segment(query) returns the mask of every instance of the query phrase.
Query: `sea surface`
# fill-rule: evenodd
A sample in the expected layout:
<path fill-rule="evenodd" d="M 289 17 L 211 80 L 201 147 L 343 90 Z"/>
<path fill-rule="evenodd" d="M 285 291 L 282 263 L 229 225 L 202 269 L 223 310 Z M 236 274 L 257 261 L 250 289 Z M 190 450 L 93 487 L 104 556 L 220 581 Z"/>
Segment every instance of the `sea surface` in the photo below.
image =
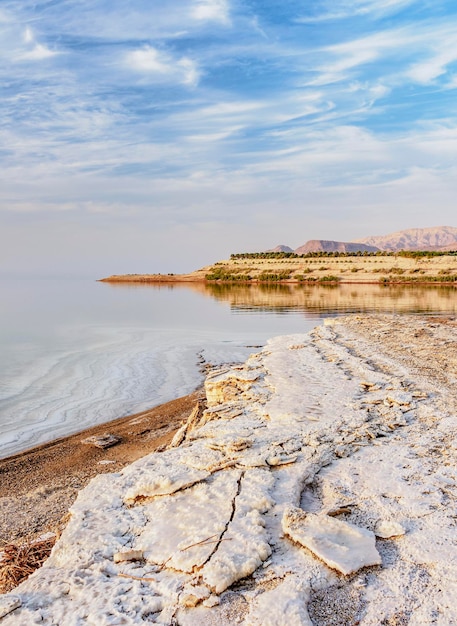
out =
<path fill-rule="evenodd" d="M 241 361 L 275 335 L 307 332 L 326 317 L 355 312 L 364 314 L 383 312 L 395 315 L 404 313 L 457 314 L 457 290 L 453 287 L 393 287 L 344 285 L 335 287 L 273 285 L 269 286 L 210 285 L 190 284 L 181 286 L 117 285 L 82 279 L 48 279 L 0 278 L 0 459 L 36 445 L 121 416 L 147 409 L 193 391 L 203 380 L 204 365 Z"/>

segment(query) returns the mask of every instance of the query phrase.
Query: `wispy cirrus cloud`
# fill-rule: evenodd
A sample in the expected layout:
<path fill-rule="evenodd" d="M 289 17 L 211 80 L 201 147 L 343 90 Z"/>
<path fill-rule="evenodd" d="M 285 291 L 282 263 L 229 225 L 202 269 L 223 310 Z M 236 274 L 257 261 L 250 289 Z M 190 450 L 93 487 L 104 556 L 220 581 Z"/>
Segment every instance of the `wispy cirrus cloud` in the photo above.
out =
<path fill-rule="evenodd" d="M 356 16 L 370 16 L 379 17 L 396 13 L 403 10 L 408 7 L 418 3 L 418 0 L 337 0 L 330 2 L 324 2 L 319 5 L 320 10 L 314 14 L 298 17 L 297 21 L 301 23 L 316 24 L 321 22 L 334 21 L 345 19 Z"/>
<path fill-rule="evenodd" d="M 261 247 L 266 237 L 276 239 L 279 211 L 284 220 L 308 231 L 338 221 L 338 236 L 349 238 L 367 234 L 370 211 L 376 212 L 397 231 L 400 212 L 427 220 L 427 203 L 434 194 L 442 199 L 439 222 L 451 223 L 454 209 L 457 130 L 453 89 L 457 88 L 457 7 L 447 0 L 436 3 L 407 0 L 317 0 L 307 5 L 313 11 L 297 20 L 297 3 L 233 2 L 221 0 L 175 0 L 172 7 L 161 0 L 99 0 L 58 2 L 5 0 L 0 10 L 0 79 L 4 88 L 0 105 L 0 163 L 3 179 L 0 188 L 0 211 L 9 218 L 30 213 L 36 225 L 41 215 L 87 223 L 107 224 L 122 237 L 115 224 L 134 216 L 141 231 L 165 232 L 171 223 L 189 225 L 197 234 L 207 223 L 223 225 L 214 246 L 223 245 L 223 227 L 256 223 L 250 234 Z M 314 230 L 308 235 L 331 237 L 331 232 Z"/>
<path fill-rule="evenodd" d="M 44 45 L 35 41 L 28 49 L 18 54 L 15 59 L 17 61 L 38 61 L 45 60 L 60 54 L 58 51 L 50 49 Z"/>
<path fill-rule="evenodd" d="M 410 83 L 424 85 L 436 83 L 436 79 L 443 78 L 450 72 L 448 87 L 453 83 L 452 66 L 457 60 L 457 26 L 439 21 L 427 22 L 418 26 L 405 25 L 373 33 L 363 37 L 356 37 L 343 42 L 323 47 L 320 51 L 321 60 L 316 65 L 307 84 L 315 86 L 330 85 L 336 83 L 345 83 L 350 85 L 350 81 L 363 79 L 366 85 L 375 80 L 385 84 L 383 88 L 391 92 L 393 88 Z"/>
<path fill-rule="evenodd" d="M 60 50 L 50 47 L 41 41 L 39 36 L 27 25 L 23 30 L 20 24 L 15 23 L 9 15 L 3 22 L 5 28 L 4 33 L 4 39 L 9 47 L 9 51 L 8 58 L 14 62 L 32 62 L 46 60 L 61 54 Z M 0 58 L 2 53 L 2 50 L 0 46 Z M 0 13 L 0 24 L 2 23 Z M 6 52 L 5 47 L 3 51 Z"/>
<path fill-rule="evenodd" d="M 407 72 L 407 76 L 415 82 L 426 85 L 432 83 L 437 79 L 445 75 L 449 71 L 449 67 L 457 61 L 457 26 L 444 27 L 441 31 L 426 38 L 425 45 L 425 49 L 421 55 L 422 58 L 418 62 L 413 62 Z"/>
<path fill-rule="evenodd" d="M 392 74 L 394 70 L 385 64 L 394 58 L 398 58 L 399 53 L 410 58 L 410 50 L 420 39 L 409 28 L 397 28 L 374 33 L 367 36 L 353 39 L 329 46 L 324 47 L 321 52 L 327 60 L 318 65 L 316 69 L 317 77 L 313 80 L 313 84 L 325 84 L 350 79 L 363 74 L 363 66 L 380 62 L 379 66 L 369 72 L 370 76 Z M 398 64 L 394 71 L 398 73 Z"/>

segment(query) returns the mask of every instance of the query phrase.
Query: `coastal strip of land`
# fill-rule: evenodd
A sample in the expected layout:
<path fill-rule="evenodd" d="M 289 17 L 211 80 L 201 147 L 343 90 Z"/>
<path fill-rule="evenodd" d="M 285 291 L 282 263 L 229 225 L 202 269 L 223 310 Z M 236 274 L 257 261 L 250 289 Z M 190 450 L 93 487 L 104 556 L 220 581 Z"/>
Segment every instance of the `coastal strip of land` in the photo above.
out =
<path fill-rule="evenodd" d="M 357 315 L 329 320 L 309 333 L 275 338 L 243 364 L 223 366 L 208 373 L 205 383 L 205 399 L 176 433 L 166 449 L 149 454 L 116 472 L 99 475 L 81 491 L 71 508 L 69 520 L 50 557 L 39 570 L 0 601 L 5 626 L 26 626 L 38 620 L 65 626 L 79 620 L 88 623 L 157 623 L 184 626 L 267 626 L 310 626 L 449 625 L 457 622 L 457 550 L 455 544 L 457 489 L 457 428 L 455 388 L 457 377 L 457 322 L 455 318 L 409 315 Z"/>
<path fill-rule="evenodd" d="M 261 254 L 232 255 L 230 259 L 220 261 L 187 274 L 136 274 L 114 275 L 101 279 L 101 282 L 115 283 L 130 283 L 173 284 L 199 282 L 215 283 L 258 284 L 269 284 L 273 283 L 310 285 L 315 284 L 381 284 L 385 285 L 408 284 L 434 284 L 457 285 L 457 254 L 429 254 L 425 253 L 403 254 L 371 254 L 367 255 L 345 254 L 332 254 L 296 256 L 288 256 L 287 253 Z"/>
<path fill-rule="evenodd" d="M 74 501 L 79 491 L 95 476 L 102 473 L 117 471 L 140 458 L 169 444 L 176 430 L 186 419 L 202 394 L 201 390 L 137 414 L 126 416 L 47 443 L 7 458 L 0 460 L 0 546 L 13 541 L 30 541 L 46 532 L 58 530 L 62 519 Z M 119 443 L 105 450 L 81 442 L 91 437 L 98 437 L 108 432 L 119 439 Z"/>

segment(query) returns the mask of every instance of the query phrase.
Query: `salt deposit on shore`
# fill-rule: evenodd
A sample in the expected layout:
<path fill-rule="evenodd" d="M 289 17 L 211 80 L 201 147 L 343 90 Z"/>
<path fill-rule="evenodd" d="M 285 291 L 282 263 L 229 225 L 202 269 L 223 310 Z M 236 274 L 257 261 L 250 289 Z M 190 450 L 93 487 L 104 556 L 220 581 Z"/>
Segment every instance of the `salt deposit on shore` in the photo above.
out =
<path fill-rule="evenodd" d="M 76 337 L 69 348 L 60 352 L 55 349 L 46 357 L 25 356 L 17 349 L 19 363 L 2 374 L 0 389 L 0 460 L 35 446 L 76 433 L 85 428 L 104 423 L 129 413 L 143 411 L 191 392 L 202 383 L 202 367 L 207 363 L 216 364 L 225 362 L 244 361 L 251 351 L 240 336 L 227 342 L 225 334 L 221 337 L 210 331 L 126 329 L 106 329 L 102 332 L 87 332 L 88 336 Z M 11 355 L 7 354 L 2 357 L 7 361 Z M 81 346 L 75 345 L 79 339 Z"/>
<path fill-rule="evenodd" d="M 456 380 L 456 325 L 409 317 L 350 318 L 337 320 L 308 334 L 274 338 L 243 365 L 214 371 L 206 380 L 207 406 L 196 410 L 166 452 L 150 454 L 117 473 L 98 476 L 79 494 L 69 523 L 45 565 L 9 595 L 0 598 L 1 626 L 40 624 L 111 626 L 148 623 L 190 625 L 298 626 L 363 625 L 448 625 L 457 623 L 457 549 L 455 545 L 457 458 L 457 424 L 453 386 Z"/>

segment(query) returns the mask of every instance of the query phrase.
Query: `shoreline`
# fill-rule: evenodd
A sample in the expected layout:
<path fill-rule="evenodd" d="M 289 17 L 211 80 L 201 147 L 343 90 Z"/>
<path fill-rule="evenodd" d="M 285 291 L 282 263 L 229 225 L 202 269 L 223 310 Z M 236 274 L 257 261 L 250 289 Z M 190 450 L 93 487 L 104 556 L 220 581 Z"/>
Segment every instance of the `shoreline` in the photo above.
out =
<path fill-rule="evenodd" d="M 385 282 L 381 280 L 347 280 L 343 279 L 333 280 L 315 281 L 290 279 L 292 280 L 264 281 L 255 279 L 243 281 L 229 280 L 210 280 L 198 277 L 186 277 L 173 279 L 167 277 L 161 278 L 154 275 L 149 276 L 144 276 L 133 278 L 129 276 L 125 277 L 110 277 L 96 280 L 102 282 L 113 284 L 123 283 L 159 284 L 177 284 L 198 283 L 208 285 L 219 285 L 242 286 L 257 285 L 268 286 L 283 285 L 320 286 L 327 284 L 332 286 L 345 285 L 376 285 L 388 287 L 405 285 L 412 286 L 438 286 L 457 287 L 457 281 L 415 280 L 390 280 Z"/>
<path fill-rule="evenodd" d="M 38 445 L 0 460 L 0 541 L 5 543 L 32 539 L 58 527 L 62 518 L 67 512 L 80 490 L 96 475 L 109 472 L 118 471 L 136 460 L 168 445 L 182 421 L 186 420 L 197 402 L 202 396 L 202 389 L 198 388 L 192 393 L 141 412 L 114 419 L 108 422 L 87 428 L 79 432 Z M 107 432 L 119 436 L 121 442 L 104 450 L 80 442 L 87 437 L 101 435 Z"/>
<path fill-rule="evenodd" d="M 112 275 L 98 280 L 109 284 L 124 283 L 176 284 L 197 283 L 212 285 L 276 285 L 280 284 L 313 285 L 368 285 L 378 284 L 383 286 L 410 285 L 448 285 L 455 286 L 457 282 L 457 256 L 452 254 L 444 254 L 436 256 L 385 255 L 316 256 L 290 257 L 277 256 L 233 255 L 230 259 L 222 260 L 188 273 L 174 274 L 149 273 Z"/>
<path fill-rule="evenodd" d="M 96 475 L 117 471 L 152 452 L 163 450 L 167 446 L 182 423 L 186 421 L 198 401 L 204 398 L 204 387 L 199 387 L 194 392 L 138 413 L 130 414 L 36 446 L 0 459 L 0 542 L 29 541 L 57 527 L 78 494 Z M 121 442 L 104 450 L 90 445 L 83 444 L 82 440 L 92 436 L 101 435 L 108 432 L 121 438 Z M 438 317 L 422 314 L 417 317 L 440 325 L 457 324 L 448 316 Z"/>
<path fill-rule="evenodd" d="M 281 623 L 292 605 L 299 625 L 332 626 L 337 623 L 368 625 L 407 623 L 413 605 L 417 623 L 450 624 L 457 615 L 454 603 L 457 563 L 454 543 L 457 451 L 454 384 L 457 376 L 457 317 L 389 315 L 332 318 L 309 333 L 276 337 L 243 364 L 210 372 L 205 381 L 206 409 L 189 412 L 202 396 L 202 390 L 153 410 L 162 421 L 149 430 L 150 411 L 120 419 L 139 458 L 137 438 L 150 433 L 151 452 L 168 408 L 188 420 L 174 441 L 163 453 L 139 459 L 120 472 L 115 464 L 97 465 L 97 459 L 110 460 L 119 446 L 98 452 L 90 468 L 100 475 L 84 490 L 89 478 L 73 472 L 72 462 L 65 458 L 71 488 L 80 492 L 61 537 L 42 568 L 4 599 L 12 613 L 4 623 L 28 625 L 38 609 L 44 619 L 64 624 L 69 613 L 98 622 L 113 605 L 121 617 L 130 611 L 133 624 L 144 621 L 139 607 L 152 606 L 163 623 L 215 625 L 250 624 Z M 48 510 L 55 495 L 26 464 L 21 470 L 41 486 L 25 494 L 21 503 L 29 526 L 41 496 Z M 168 442 L 178 423 L 166 421 Z"/>

